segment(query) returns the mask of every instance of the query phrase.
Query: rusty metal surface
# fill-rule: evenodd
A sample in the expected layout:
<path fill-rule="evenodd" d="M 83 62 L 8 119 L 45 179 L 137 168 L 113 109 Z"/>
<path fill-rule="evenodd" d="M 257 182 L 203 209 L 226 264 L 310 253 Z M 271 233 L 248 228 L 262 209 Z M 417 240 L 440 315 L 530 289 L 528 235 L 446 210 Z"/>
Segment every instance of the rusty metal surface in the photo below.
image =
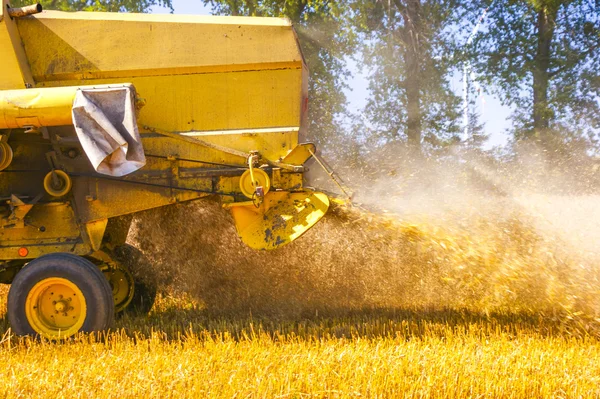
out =
<path fill-rule="evenodd" d="M 18 18 L 30 15 L 37 14 L 42 12 L 43 8 L 41 4 L 37 3 L 38 4 L 34 4 L 22 7 L 10 7 L 7 11 L 9 16 L 13 18 Z"/>

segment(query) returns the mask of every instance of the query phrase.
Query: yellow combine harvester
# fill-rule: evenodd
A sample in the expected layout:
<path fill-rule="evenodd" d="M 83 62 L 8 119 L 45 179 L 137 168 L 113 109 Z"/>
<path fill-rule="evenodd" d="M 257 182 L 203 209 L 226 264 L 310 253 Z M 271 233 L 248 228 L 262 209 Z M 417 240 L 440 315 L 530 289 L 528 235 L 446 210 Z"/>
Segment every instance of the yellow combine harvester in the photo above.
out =
<path fill-rule="evenodd" d="M 12 283 L 8 300 L 8 316 L 14 332 L 55 338 L 71 336 L 79 331 L 98 331 L 110 327 L 115 313 L 130 310 L 149 311 L 157 289 L 142 278 L 145 273 L 143 256 L 125 242 L 134 212 L 216 195 L 231 212 L 240 238 L 251 248 L 270 251 L 294 240 L 315 224 L 326 212 L 330 203 L 326 195 L 303 188 L 303 165 L 315 152 L 314 144 L 299 144 L 307 117 L 307 69 L 294 31 L 288 19 L 41 11 L 41 5 L 14 9 L 3 0 L 0 15 L 0 189 L 2 216 L 0 234 L 0 283 Z"/>

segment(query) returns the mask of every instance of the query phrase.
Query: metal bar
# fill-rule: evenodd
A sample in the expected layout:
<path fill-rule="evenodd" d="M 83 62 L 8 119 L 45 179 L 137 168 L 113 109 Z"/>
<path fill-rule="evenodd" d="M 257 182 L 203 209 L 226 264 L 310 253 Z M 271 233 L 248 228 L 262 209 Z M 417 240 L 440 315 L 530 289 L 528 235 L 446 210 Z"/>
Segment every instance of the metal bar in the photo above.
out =
<path fill-rule="evenodd" d="M 212 177 L 231 177 L 240 176 L 247 170 L 242 168 L 236 169 L 218 169 L 196 168 L 179 168 L 181 178 L 203 177 L 207 178 Z"/>
<path fill-rule="evenodd" d="M 225 177 L 240 176 L 247 170 L 243 168 L 235 168 L 237 169 L 229 168 L 208 168 L 204 167 L 186 168 L 179 167 L 179 174 L 181 178 L 198 177 L 202 177 L 206 178 L 211 177 Z M 154 170 L 150 169 L 141 169 L 128 175 L 119 178 L 125 180 L 131 179 L 137 181 L 149 179 L 168 179 L 170 171 L 166 169 L 161 170 L 159 169 Z M 265 169 L 265 171 L 269 171 L 272 169 Z"/>
<path fill-rule="evenodd" d="M 287 170 L 294 173 L 303 173 L 304 171 L 304 167 L 302 166 L 291 165 L 283 162 L 266 160 L 267 163 L 272 166 Z"/>
<path fill-rule="evenodd" d="M 244 165 L 237 165 L 221 163 L 190 159 L 184 158 L 174 157 L 175 160 L 187 162 L 192 162 L 218 166 L 223 166 L 231 168 L 241 168 L 246 169 L 248 168 Z M 146 153 L 145 156 L 148 157 L 164 159 L 169 159 L 169 157 L 167 156 L 158 155 L 150 154 Z"/>
<path fill-rule="evenodd" d="M 130 180 L 125 180 L 121 178 L 113 177 L 103 175 L 80 173 L 67 173 L 70 175 L 68 176 L 79 177 L 97 178 L 101 179 L 119 182 L 135 184 L 148 186 L 161 188 L 188 191 L 210 194 L 226 195 L 235 196 L 233 197 L 240 195 L 237 193 L 230 193 L 214 191 L 196 189 L 181 187 L 176 187 L 168 185 L 152 183 Z"/>
<path fill-rule="evenodd" d="M 335 176 L 333 170 L 329 171 L 327 167 L 325 165 L 317 155 L 309 148 L 308 149 L 308 150 L 313 157 L 318 163 L 334 182 L 340 189 L 343 193 L 343 194 L 347 196 L 348 200 L 351 200 L 351 195 L 346 191 L 342 185 Z"/>
<path fill-rule="evenodd" d="M 32 5 L 22 7 L 8 8 L 8 13 L 11 18 L 18 18 L 30 15 L 37 14 L 42 12 L 43 8 L 41 4 L 37 3 Z"/>

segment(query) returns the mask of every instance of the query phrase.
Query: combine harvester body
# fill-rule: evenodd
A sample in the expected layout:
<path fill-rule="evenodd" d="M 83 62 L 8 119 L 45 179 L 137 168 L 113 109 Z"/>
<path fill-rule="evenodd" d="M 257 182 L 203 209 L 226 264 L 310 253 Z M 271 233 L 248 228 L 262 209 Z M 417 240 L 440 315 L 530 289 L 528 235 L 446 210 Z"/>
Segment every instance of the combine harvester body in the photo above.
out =
<path fill-rule="evenodd" d="M 315 224 L 326 212 L 330 203 L 326 195 L 303 188 L 303 164 L 315 153 L 315 145 L 299 143 L 306 127 L 308 72 L 293 28 L 287 19 L 41 11 L 40 5 L 16 10 L 3 1 L 0 13 L 0 210 L 0 283 L 11 283 L 8 315 L 15 332 L 54 338 L 110 328 L 115 312 L 150 309 L 156 288 L 136 277 L 145 273 L 143 256 L 125 242 L 134 213 L 171 204 L 208 197 L 218 198 L 232 213 L 240 239 L 256 250 L 271 250 L 291 242 Z"/>

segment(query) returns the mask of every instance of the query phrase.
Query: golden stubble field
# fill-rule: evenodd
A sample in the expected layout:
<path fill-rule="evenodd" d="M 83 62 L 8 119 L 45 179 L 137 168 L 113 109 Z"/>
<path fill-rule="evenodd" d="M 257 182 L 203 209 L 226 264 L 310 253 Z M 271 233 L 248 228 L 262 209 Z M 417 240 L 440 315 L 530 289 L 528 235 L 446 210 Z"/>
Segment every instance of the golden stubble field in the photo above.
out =
<path fill-rule="evenodd" d="M 457 214 L 451 219 L 398 219 L 339 209 L 299 241 L 275 253 L 253 253 L 238 242 L 227 215 L 213 203 L 172 207 L 139 217 L 129 239 L 148 254 L 165 287 L 150 316 L 118 319 L 115 330 L 99 336 L 82 336 L 65 343 L 40 342 L 12 337 L 6 319 L 0 321 L 1 344 L 0 397 L 208 397 L 238 398 L 376 397 L 489 398 L 600 397 L 599 299 L 596 254 L 554 235 L 524 214 L 513 211 L 481 214 Z M 4 314 L 7 288 L 1 288 L 0 311 Z"/>

